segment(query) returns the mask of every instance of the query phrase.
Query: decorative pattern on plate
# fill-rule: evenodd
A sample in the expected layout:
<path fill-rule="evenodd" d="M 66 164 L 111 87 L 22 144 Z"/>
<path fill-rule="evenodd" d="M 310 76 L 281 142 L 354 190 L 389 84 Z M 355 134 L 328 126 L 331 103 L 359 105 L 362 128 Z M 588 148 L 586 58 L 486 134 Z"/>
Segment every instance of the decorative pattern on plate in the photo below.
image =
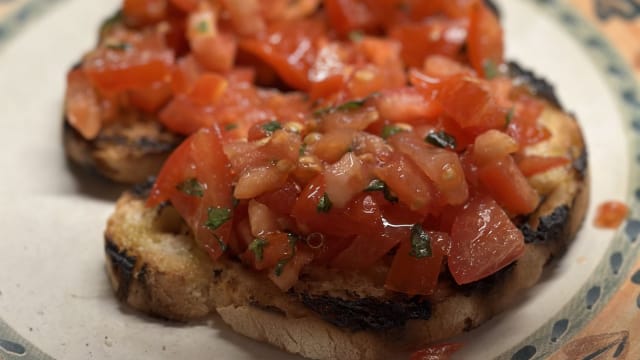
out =
<path fill-rule="evenodd" d="M 632 73 L 625 62 L 602 34 L 611 36 L 614 43 L 628 61 L 633 64 L 633 54 L 629 56 L 628 38 L 612 36 L 613 29 L 609 23 L 614 19 L 634 19 L 640 16 L 640 0 L 570 0 L 573 7 L 559 0 L 528 0 L 536 3 L 560 23 L 582 44 L 604 75 L 612 91 L 616 93 L 618 105 L 627 123 L 635 158 L 630 167 L 632 190 L 627 199 L 631 207 L 631 217 L 616 234 L 607 253 L 602 259 L 595 272 L 559 313 L 550 318 L 546 324 L 532 334 L 519 345 L 501 355 L 497 359 L 526 360 L 548 358 L 555 360 L 574 359 L 640 359 L 640 260 L 638 253 L 640 222 L 640 93 Z M 0 45 L 25 22 L 60 0 L 0 0 Z M 37 360 L 52 360 L 0 320 L 0 360 L 32 359 Z M 629 27 L 636 26 L 631 30 L 640 33 L 637 24 L 629 22 Z M 600 19 L 596 24 L 600 31 L 587 19 Z M 640 72 L 640 60 L 635 66 Z M 576 9 L 583 13 L 584 19 Z"/>

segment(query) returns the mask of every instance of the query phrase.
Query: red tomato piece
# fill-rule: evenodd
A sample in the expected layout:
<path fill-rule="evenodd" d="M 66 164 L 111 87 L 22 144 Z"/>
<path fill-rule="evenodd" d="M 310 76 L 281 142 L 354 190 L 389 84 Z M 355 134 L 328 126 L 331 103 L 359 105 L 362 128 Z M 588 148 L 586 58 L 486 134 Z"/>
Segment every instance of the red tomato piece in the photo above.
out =
<path fill-rule="evenodd" d="M 475 129 L 475 132 L 479 133 L 491 129 L 501 129 L 505 127 L 507 116 L 507 111 L 500 107 L 492 96 L 490 90 L 486 84 L 475 78 L 466 77 L 461 75 L 457 75 L 445 80 L 442 84 L 438 98 L 442 105 L 445 113 L 452 118 L 463 128 Z"/>
<path fill-rule="evenodd" d="M 171 85 L 167 82 L 159 82 L 153 84 L 150 88 L 129 90 L 129 99 L 133 106 L 148 113 L 154 113 L 156 112 L 171 99 L 172 94 Z"/>
<path fill-rule="evenodd" d="M 481 167 L 490 162 L 501 159 L 518 151 L 519 148 L 517 142 L 512 137 L 505 133 L 497 130 L 490 130 L 478 136 L 475 140 L 473 150 L 473 159 L 476 164 Z"/>
<path fill-rule="evenodd" d="M 545 104 L 541 101 L 528 96 L 523 96 L 518 102 L 512 114 L 512 118 L 507 129 L 507 133 L 513 137 L 522 147 L 535 144 L 550 138 L 551 134 L 546 128 L 539 123 L 539 119 L 545 108 Z"/>
<path fill-rule="evenodd" d="M 221 33 L 214 36 L 199 36 L 192 39 L 191 44 L 193 55 L 202 66 L 211 71 L 218 72 L 226 72 L 231 70 L 234 64 L 238 45 L 234 36 L 229 34 Z"/>
<path fill-rule="evenodd" d="M 490 275 L 510 264 L 521 256 L 525 249 L 524 237 L 521 232 L 511 221 L 505 212 L 493 199 L 485 195 L 477 195 L 472 197 L 457 215 L 453 224 L 451 233 L 452 245 L 448 261 L 448 266 L 451 273 L 456 282 L 461 285 L 477 281 Z"/>
<path fill-rule="evenodd" d="M 428 236 L 429 246 L 431 250 L 431 255 L 426 257 L 419 258 L 414 252 L 412 241 L 413 231 L 407 228 L 405 235 L 402 239 L 401 244 L 396 252 L 385 282 L 385 288 L 394 291 L 405 293 L 411 295 L 430 295 L 435 291 L 443 260 L 445 255 L 444 250 L 449 248 L 451 240 L 448 234 L 428 231 L 423 233 Z"/>
<path fill-rule="evenodd" d="M 336 30 L 341 35 L 346 35 L 355 30 L 368 30 L 372 29 L 377 25 L 375 16 L 367 6 L 367 5 L 361 2 L 352 0 L 325 0 L 324 3 L 329 22 L 332 28 Z"/>
<path fill-rule="evenodd" d="M 462 344 L 456 343 L 451 343 L 447 344 L 440 344 L 432 345 L 424 349 L 419 350 L 415 352 L 410 355 L 410 360 L 450 360 L 453 353 L 457 352 L 462 348 Z"/>
<path fill-rule="evenodd" d="M 375 105 L 382 119 L 394 122 L 401 122 L 413 124 L 418 123 L 422 123 L 429 119 L 435 118 L 441 114 L 442 108 L 438 102 L 424 97 L 415 87 L 406 87 L 393 90 L 383 90 L 380 94 L 374 98 Z"/>
<path fill-rule="evenodd" d="M 301 191 L 300 186 L 290 179 L 284 186 L 274 191 L 263 194 L 257 198 L 258 201 L 268 206 L 273 211 L 279 215 L 286 216 L 290 214 Z"/>
<path fill-rule="evenodd" d="M 594 224 L 596 227 L 614 229 L 618 228 L 626 218 L 628 214 L 629 210 L 628 206 L 624 203 L 617 201 L 607 201 L 599 205 L 596 212 L 596 216 L 594 220 Z"/>
<path fill-rule="evenodd" d="M 201 128 L 209 126 L 212 122 L 211 113 L 209 109 L 198 106 L 186 96 L 180 95 L 173 98 L 165 108 L 159 113 L 159 121 L 172 132 L 184 135 L 189 135 Z"/>
<path fill-rule="evenodd" d="M 529 156 L 525 156 L 518 161 L 518 166 L 524 176 L 528 177 L 548 171 L 555 168 L 560 167 L 567 165 L 571 162 L 568 158 L 563 156 L 555 157 L 550 157 L 531 155 L 527 155 Z"/>
<path fill-rule="evenodd" d="M 495 67 L 504 63 L 504 56 L 503 33 L 499 21 L 494 13 L 480 0 L 473 8 L 471 12 L 471 18 L 469 26 L 468 41 L 468 54 L 470 63 L 477 73 L 485 77 L 488 75 L 486 71 L 487 67 L 491 66 Z"/>
<path fill-rule="evenodd" d="M 439 54 L 455 59 L 458 55 L 467 38 L 465 37 L 467 24 L 464 20 L 454 20 L 433 18 L 421 23 L 414 23 L 400 24 L 390 29 L 389 36 L 402 44 L 402 58 L 405 64 L 411 67 L 422 68 L 425 60 L 429 55 Z"/>
<path fill-rule="evenodd" d="M 198 106 L 202 106 L 215 104 L 227 89 L 228 85 L 228 81 L 220 75 L 213 73 L 205 73 L 198 78 L 189 92 L 188 96 L 191 101 Z"/>
<path fill-rule="evenodd" d="M 397 134 L 389 139 L 390 144 L 413 161 L 429 178 L 434 183 L 437 190 L 441 192 L 447 202 L 452 205 L 460 205 L 466 203 L 469 193 L 468 187 L 465 179 L 464 172 L 458 156 L 455 152 L 442 149 L 429 145 L 423 140 L 419 138 L 412 133 L 406 133 L 402 132 Z"/>
<path fill-rule="evenodd" d="M 283 265 L 281 267 L 278 263 L 274 269 L 269 272 L 268 277 L 283 291 L 289 290 L 298 280 L 300 272 L 304 266 L 312 262 L 313 260 L 313 252 L 308 247 L 301 244 L 296 244 L 296 250 L 293 256 L 294 257 L 281 259 Z"/>
<path fill-rule="evenodd" d="M 174 5 L 181 10 L 188 13 L 197 10 L 198 6 L 199 0 L 170 0 L 173 5 Z"/>
<path fill-rule="evenodd" d="M 170 75 L 174 59 L 173 51 L 165 46 L 164 39 L 154 34 L 140 33 L 129 33 L 121 32 L 110 42 L 102 45 L 85 57 L 82 67 L 93 84 L 100 90 L 106 92 L 118 92 L 135 89 L 148 88 L 159 82 L 165 81 Z"/>
<path fill-rule="evenodd" d="M 375 175 L 385 182 L 389 187 L 398 197 L 400 201 L 408 206 L 413 211 L 425 214 L 432 210 L 437 200 L 436 190 L 422 171 L 422 170 L 404 155 L 398 153 L 394 153 L 387 162 L 378 166 L 374 170 Z"/>
<path fill-rule="evenodd" d="M 536 190 L 531 187 L 527 180 L 517 166 L 512 156 L 507 156 L 501 159 L 497 159 L 479 168 L 478 173 L 480 181 L 488 193 L 492 195 L 495 200 L 509 212 L 512 214 L 527 214 L 535 210 L 540 202 L 540 198 Z"/>
<path fill-rule="evenodd" d="M 135 26 L 141 26 L 155 23 L 165 18 L 167 11 L 167 0 L 124 0 L 123 5 L 123 13 L 127 22 L 128 23 Z"/>
<path fill-rule="evenodd" d="M 87 77 L 81 69 L 77 69 L 69 72 L 67 76 L 67 87 L 65 97 L 65 114 L 70 125 L 80 133 L 85 139 L 90 140 L 97 136 L 102 126 L 102 121 L 100 105 L 100 100 Z"/>

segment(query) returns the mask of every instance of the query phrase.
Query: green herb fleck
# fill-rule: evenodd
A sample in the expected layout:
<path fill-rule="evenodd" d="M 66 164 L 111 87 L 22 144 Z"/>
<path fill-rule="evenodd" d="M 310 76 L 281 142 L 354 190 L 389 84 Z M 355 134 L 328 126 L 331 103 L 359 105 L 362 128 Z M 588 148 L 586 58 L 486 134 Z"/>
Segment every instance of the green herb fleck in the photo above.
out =
<path fill-rule="evenodd" d="M 362 107 L 372 95 L 371 96 L 361 99 L 349 101 L 341 104 L 334 107 L 326 107 L 315 110 L 313 113 L 314 116 L 319 117 L 330 113 L 342 111 L 350 111 L 358 109 Z"/>
<path fill-rule="evenodd" d="M 209 25 L 207 21 L 205 20 L 201 21 L 196 24 L 196 30 L 200 33 L 206 33 L 209 29 Z"/>
<path fill-rule="evenodd" d="M 354 30 L 349 33 L 349 39 L 353 42 L 357 42 L 355 43 L 362 41 L 364 37 L 364 33 L 362 31 L 358 30 Z"/>
<path fill-rule="evenodd" d="M 333 205 L 326 191 L 320 199 L 317 205 L 317 211 L 320 213 L 326 213 L 330 211 Z"/>
<path fill-rule="evenodd" d="M 121 42 L 117 43 L 109 43 L 105 44 L 106 48 L 117 51 L 126 51 L 131 48 L 131 45 L 128 43 L 124 42 Z"/>
<path fill-rule="evenodd" d="M 397 203 L 399 199 L 392 193 L 387 184 L 383 181 L 379 179 L 373 179 L 369 184 L 365 191 L 369 192 L 378 191 L 382 191 L 385 199 L 391 203 Z"/>
<path fill-rule="evenodd" d="M 175 187 L 180 191 L 190 196 L 203 197 L 204 193 L 204 186 L 194 178 L 189 178 Z"/>
<path fill-rule="evenodd" d="M 231 209 L 225 208 L 215 207 L 217 208 L 208 208 L 208 217 L 205 226 L 211 230 L 215 230 L 231 219 Z"/>
<path fill-rule="evenodd" d="M 277 276 L 281 276 L 285 266 L 295 255 L 296 251 L 296 245 L 299 238 L 297 234 L 291 233 L 287 233 L 288 237 L 289 245 L 291 250 L 291 254 L 287 257 L 279 260 L 274 269 L 274 274 Z"/>
<path fill-rule="evenodd" d="M 505 120 L 505 127 L 509 126 L 513 120 L 513 118 L 515 114 L 515 110 L 512 106 L 512 108 L 510 108 L 506 115 Z"/>
<path fill-rule="evenodd" d="M 222 252 L 226 252 L 228 248 L 227 244 L 216 234 L 213 234 L 214 237 L 217 241 L 220 247 Z"/>
<path fill-rule="evenodd" d="M 300 146 L 299 151 L 299 156 L 303 156 L 307 153 L 306 152 L 308 145 L 305 143 L 304 143 Z"/>
<path fill-rule="evenodd" d="M 239 205 L 240 201 L 240 200 L 232 196 L 232 204 L 233 208 L 235 208 Z"/>
<path fill-rule="evenodd" d="M 261 238 L 255 238 L 249 245 L 249 250 L 253 252 L 255 257 L 258 261 L 262 261 L 264 257 L 264 247 L 268 245 L 267 241 Z"/>
<path fill-rule="evenodd" d="M 486 59 L 483 63 L 483 68 L 484 74 L 486 79 L 492 79 L 496 78 L 499 74 L 499 69 L 497 65 L 494 61 L 490 59 Z"/>
<path fill-rule="evenodd" d="M 397 126 L 393 125 L 385 125 L 383 128 L 381 135 L 383 139 L 387 139 L 392 136 L 398 133 L 405 131 L 405 130 Z"/>
<path fill-rule="evenodd" d="M 408 255 L 418 258 L 432 257 L 431 241 L 430 237 L 424 230 L 420 224 L 414 224 L 411 229 L 411 243 L 412 249 Z"/>
<path fill-rule="evenodd" d="M 226 131 L 230 131 L 234 130 L 238 128 L 238 125 L 235 123 L 227 123 L 226 125 L 225 123 L 224 130 Z"/>
<path fill-rule="evenodd" d="M 281 125 L 278 121 L 274 120 L 272 121 L 271 121 L 262 125 L 262 129 L 268 134 L 271 134 L 276 131 L 283 128 L 282 127 Z"/>
<path fill-rule="evenodd" d="M 123 13 L 120 9 L 120 11 L 118 11 L 110 17 L 105 20 L 100 27 L 100 34 L 104 36 L 104 33 L 108 31 L 114 26 L 123 22 Z"/>
<path fill-rule="evenodd" d="M 456 145 L 456 140 L 453 136 L 449 134 L 444 131 L 432 131 L 425 137 L 425 141 L 430 144 L 442 148 L 447 148 L 455 151 Z"/>

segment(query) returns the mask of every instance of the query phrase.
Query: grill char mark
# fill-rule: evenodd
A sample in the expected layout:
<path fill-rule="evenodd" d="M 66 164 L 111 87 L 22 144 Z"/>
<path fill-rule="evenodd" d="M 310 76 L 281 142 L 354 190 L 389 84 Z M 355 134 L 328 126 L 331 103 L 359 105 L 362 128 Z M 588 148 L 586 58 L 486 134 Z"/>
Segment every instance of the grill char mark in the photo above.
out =
<path fill-rule="evenodd" d="M 312 295 L 308 293 L 303 293 L 298 295 L 304 305 L 315 312 L 328 322 L 339 327 L 355 331 L 365 330 L 376 331 L 383 331 L 404 326 L 407 321 L 415 319 L 428 320 L 431 316 L 431 303 L 426 299 L 419 297 L 396 296 L 388 298 L 378 298 L 370 297 L 347 299 L 325 295 Z"/>
<path fill-rule="evenodd" d="M 110 263 L 114 266 L 114 273 L 115 271 L 120 282 L 117 291 L 117 297 L 121 300 L 125 300 L 128 298 L 130 286 L 134 276 L 134 270 L 136 265 L 137 259 L 136 257 L 127 255 L 126 250 L 119 249 L 115 243 L 111 239 L 106 239 L 105 248 L 105 252 L 110 259 Z"/>

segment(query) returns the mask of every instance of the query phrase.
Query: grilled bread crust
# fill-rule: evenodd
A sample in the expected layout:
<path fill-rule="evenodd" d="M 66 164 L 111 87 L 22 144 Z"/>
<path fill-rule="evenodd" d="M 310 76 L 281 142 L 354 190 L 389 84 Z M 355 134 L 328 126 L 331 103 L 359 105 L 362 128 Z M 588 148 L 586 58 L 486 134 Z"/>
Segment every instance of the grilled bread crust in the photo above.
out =
<path fill-rule="evenodd" d="M 550 139 L 527 149 L 526 153 L 553 156 L 568 155 L 574 162 L 569 166 L 554 169 L 530 178 L 530 182 L 544 198 L 536 212 L 514 220 L 525 236 L 526 248 L 524 255 L 513 264 L 486 279 L 463 286 L 456 285 L 447 273 L 442 274 L 440 287 L 434 295 L 409 297 L 387 291 L 383 287 L 386 268 L 382 264 L 365 272 L 350 272 L 311 267 L 304 270 L 297 285 L 286 293 L 281 292 L 264 274 L 246 269 L 236 260 L 223 259 L 213 263 L 195 243 L 187 227 L 170 205 L 148 208 L 144 206 L 143 194 L 127 193 L 120 198 L 104 232 L 108 274 L 116 294 L 121 301 L 140 311 L 173 320 L 188 321 L 217 313 L 237 332 L 311 359 L 386 359 L 393 354 L 447 338 L 476 327 L 517 300 L 525 290 L 538 282 L 545 268 L 552 259 L 561 255 L 580 227 L 587 208 L 589 187 L 585 147 L 580 130 L 574 118 L 559 109 L 549 100 L 540 120 L 552 134 Z"/>

